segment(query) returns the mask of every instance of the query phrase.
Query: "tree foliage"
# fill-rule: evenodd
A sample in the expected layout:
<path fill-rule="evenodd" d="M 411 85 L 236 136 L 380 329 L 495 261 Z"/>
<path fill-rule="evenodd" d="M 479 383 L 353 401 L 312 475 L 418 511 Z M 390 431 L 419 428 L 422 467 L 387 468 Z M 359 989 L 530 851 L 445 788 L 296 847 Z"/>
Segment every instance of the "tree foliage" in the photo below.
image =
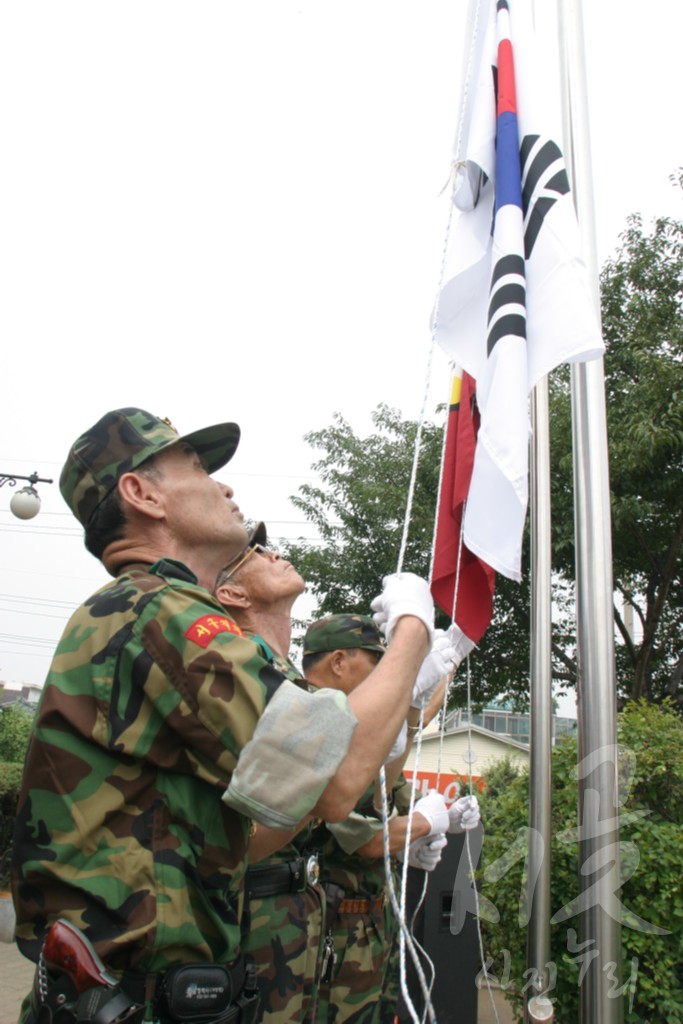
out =
<path fill-rule="evenodd" d="M 290 543 L 283 551 L 302 573 L 317 600 L 315 615 L 354 611 L 368 614 L 371 600 L 380 592 L 383 576 L 397 570 L 408 509 L 408 499 L 418 426 L 415 422 L 403 420 L 398 411 L 381 404 L 372 415 L 375 432 L 361 439 L 342 416 L 335 413 L 333 425 L 305 436 L 310 447 L 325 454 L 312 465 L 322 481 L 318 486 L 304 484 L 290 500 L 319 531 L 320 543 Z M 499 597 L 495 629 L 490 629 L 479 648 L 480 657 L 471 668 L 476 699 L 483 703 L 503 692 L 515 697 L 514 676 L 526 679 L 528 663 L 516 665 L 519 622 L 528 634 L 528 597 L 521 588 L 500 577 L 497 585 Z M 443 439 L 443 426 L 428 422 L 422 425 L 420 447 L 409 525 L 401 568 L 426 577 L 429 572 Z M 464 702 L 464 686 L 455 692 L 455 702 Z M 444 616 L 438 624 L 446 626 L 449 620 Z"/>
<path fill-rule="evenodd" d="M 19 704 L 9 704 L 0 708 L 0 761 L 23 763 L 27 747 L 32 724 L 32 713 Z"/>
<path fill-rule="evenodd" d="M 12 838 L 15 810 L 19 794 L 24 760 L 32 723 L 32 712 L 18 704 L 9 704 L 0 708 L 0 888 L 6 888 L 7 860 L 4 856 L 9 849 Z"/>
<path fill-rule="evenodd" d="M 683 894 L 679 880 L 683 871 L 683 724 L 669 701 L 657 706 L 642 701 L 630 702 L 619 716 L 620 843 L 622 889 L 615 894 L 622 913 L 622 978 L 613 991 L 624 985 L 624 1024 L 681 1024 L 683 1020 Z M 482 801 L 485 841 L 479 871 L 481 894 L 500 914 L 498 921 L 483 920 L 486 956 L 493 958 L 492 972 L 509 985 L 506 994 L 517 1010 L 522 1011 L 526 979 L 526 919 L 520 911 L 526 904 L 525 831 L 528 825 L 528 771 L 515 775 L 503 761 L 491 769 Z M 578 896 L 577 797 L 577 748 L 574 740 L 566 739 L 553 750 L 552 767 L 551 911 L 554 916 Z M 556 1019 L 579 1019 L 579 976 L 588 959 L 580 954 L 577 915 L 551 927 L 551 961 L 558 974 L 550 997 L 556 1000 Z M 522 836 L 520 857 L 509 856 L 515 838 Z"/>
<path fill-rule="evenodd" d="M 605 264 L 601 277 L 603 329 L 608 348 L 604 361 L 612 499 L 614 584 L 616 592 L 633 607 L 636 626 L 633 636 L 626 627 L 621 600 L 615 601 L 617 680 L 621 700 L 642 696 L 655 702 L 666 696 L 683 703 L 683 580 L 681 575 L 683 527 L 683 222 L 660 218 L 646 234 L 639 217 L 632 216 L 615 256 Z M 291 543 L 285 551 L 302 572 L 318 601 L 318 614 L 367 609 L 385 574 L 397 569 L 417 427 L 383 404 L 373 413 L 374 434 L 358 437 L 338 413 L 332 425 L 304 438 L 322 456 L 313 465 L 322 483 L 302 486 L 292 502 L 320 531 L 320 544 Z M 575 556 L 570 373 L 566 366 L 550 376 L 550 397 L 553 587 L 553 677 L 560 686 L 574 687 L 577 676 L 574 613 Z M 528 693 L 530 581 L 526 570 L 521 586 L 497 575 L 493 621 L 471 661 L 471 692 L 480 704 L 502 694 L 523 707 Z M 423 428 L 408 542 L 402 568 L 428 575 L 442 445 L 442 424 L 426 423 Z M 528 536 L 525 540 L 523 563 L 528 568 Z"/>
<path fill-rule="evenodd" d="M 318 599 L 318 613 L 323 614 L 344 611 L 368 612 L 370 600 L 380 591 L 383 576 L 397 569 L 402 537 L 417 425 L 402 419 L 396 410 L 380 405 L 371 416 L 377 432 L 365 438 L 356 437 L 347 420 L 335 413 L 333 426 L 306 435 L 305 439 L 312 448 L 325 453 L 313 466 L 321 480 L 321 486 L 303 485 L 291 501 L 319 531 L 322 544 L 314 546 L 300 543 L 288 545 L 286 554 L 301 571 Z M 426 575 L 433 527 L 433 503 L 437 488 L 440 459 L 441 430 L 429 422 L 423 430 L 417 482 L 418 494 L 402 568 Z"/>
<path fill-rule="evenodd" d="M 622 601 L 615 601 L 615 621 L 617 632 L 617 677 L 621 695 L 657 700 L 668 694 L 680 702 L 683 671 L 683 386 L 683 222 L 659 218 L 650 233 L 644 233 L 640 217 L 632 216 L 616 256 L 605 264 L 601 277 L 603 331 L 608 348 L 604 363 L 610 468 L 614 586 Z M 553 549 L 555 565 L 566 580 L 572 577 L 574 561 L 573 521 L 571 515 L 571 440 L 568 378 L 566 373 L 554 377 L 552 409 Z M 623 618 L 624 603 L 632 607 L 636 627 L 632 637 Z M 569 678 L 576 674 L 572 665 Z"/>

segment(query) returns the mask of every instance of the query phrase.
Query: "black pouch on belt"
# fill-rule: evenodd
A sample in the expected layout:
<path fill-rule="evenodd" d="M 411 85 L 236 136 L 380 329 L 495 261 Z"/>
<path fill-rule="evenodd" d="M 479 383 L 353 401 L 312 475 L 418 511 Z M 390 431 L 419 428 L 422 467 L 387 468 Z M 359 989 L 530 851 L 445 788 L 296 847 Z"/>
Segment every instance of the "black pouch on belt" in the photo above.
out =
<path fill-rule="evenodd" d="M 236 1019 L 240 1010 L 233 1004 L 231 1013 L 231 1005 L 240 993 L 243 983 L 243 970 L 241 979 L 235 978 L 235 970 L 222 965 L 212 964 L 181 964 L 167 970 L 164 978 L 161 1002 L 169 1016 L 174 1020 L 180 1022 L 204 1022 Z"/>

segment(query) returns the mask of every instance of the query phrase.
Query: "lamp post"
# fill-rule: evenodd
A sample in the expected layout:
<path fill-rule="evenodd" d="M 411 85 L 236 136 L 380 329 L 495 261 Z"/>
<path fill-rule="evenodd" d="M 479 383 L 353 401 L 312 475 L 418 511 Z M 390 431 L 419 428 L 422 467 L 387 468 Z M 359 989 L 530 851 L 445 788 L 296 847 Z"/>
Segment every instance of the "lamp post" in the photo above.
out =
<path fill-rule="evenodd" d="M 13 495 L 10 504 L 10 509 L 14 516 L 23 520 L 31 519 L 37 515 L 41 506 L 41 500 L 35 487 L 37 482 L 52 483 L 53 479 L 41 478 L 35 472 L 29 476 L 23 476 L 15 474 L 0 474 L 0 487 L 8 483 L 10 487 L 15 487 L 18 480 L 25 480 L 29 482 L 28 486 L 23 487 Z"/>

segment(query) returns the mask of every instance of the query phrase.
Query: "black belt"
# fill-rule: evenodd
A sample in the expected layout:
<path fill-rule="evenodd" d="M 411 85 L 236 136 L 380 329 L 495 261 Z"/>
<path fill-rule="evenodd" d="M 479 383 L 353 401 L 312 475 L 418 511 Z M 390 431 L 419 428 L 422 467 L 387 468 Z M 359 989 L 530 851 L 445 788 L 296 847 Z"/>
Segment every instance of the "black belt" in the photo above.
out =
<path fill-rule="evenodd" d="M 307 860 L 300 858 L 281 864 L 250 867 L 246 874 L 246 881 L 245 888 L 250 898 L 260 898 L 289 893 L 303 892 L 309 884 L 313 885 L 318 881 L 319 873 L 317 857 L 309 857 Z"/>

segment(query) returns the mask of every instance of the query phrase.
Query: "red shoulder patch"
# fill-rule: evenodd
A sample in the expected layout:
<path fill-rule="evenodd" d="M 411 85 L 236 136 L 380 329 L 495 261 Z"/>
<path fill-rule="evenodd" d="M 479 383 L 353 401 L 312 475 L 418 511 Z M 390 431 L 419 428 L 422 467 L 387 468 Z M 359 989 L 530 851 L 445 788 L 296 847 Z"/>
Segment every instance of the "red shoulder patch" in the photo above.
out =
<path fill-rule="evenodd" d="M 205 649 L 217 633 L 226 632 L 239 636 L 245 636 L 237 624 L 228 618 L 217 614 L 207 614 L 196 620 L 185 632 L 185 637 Z"/>

